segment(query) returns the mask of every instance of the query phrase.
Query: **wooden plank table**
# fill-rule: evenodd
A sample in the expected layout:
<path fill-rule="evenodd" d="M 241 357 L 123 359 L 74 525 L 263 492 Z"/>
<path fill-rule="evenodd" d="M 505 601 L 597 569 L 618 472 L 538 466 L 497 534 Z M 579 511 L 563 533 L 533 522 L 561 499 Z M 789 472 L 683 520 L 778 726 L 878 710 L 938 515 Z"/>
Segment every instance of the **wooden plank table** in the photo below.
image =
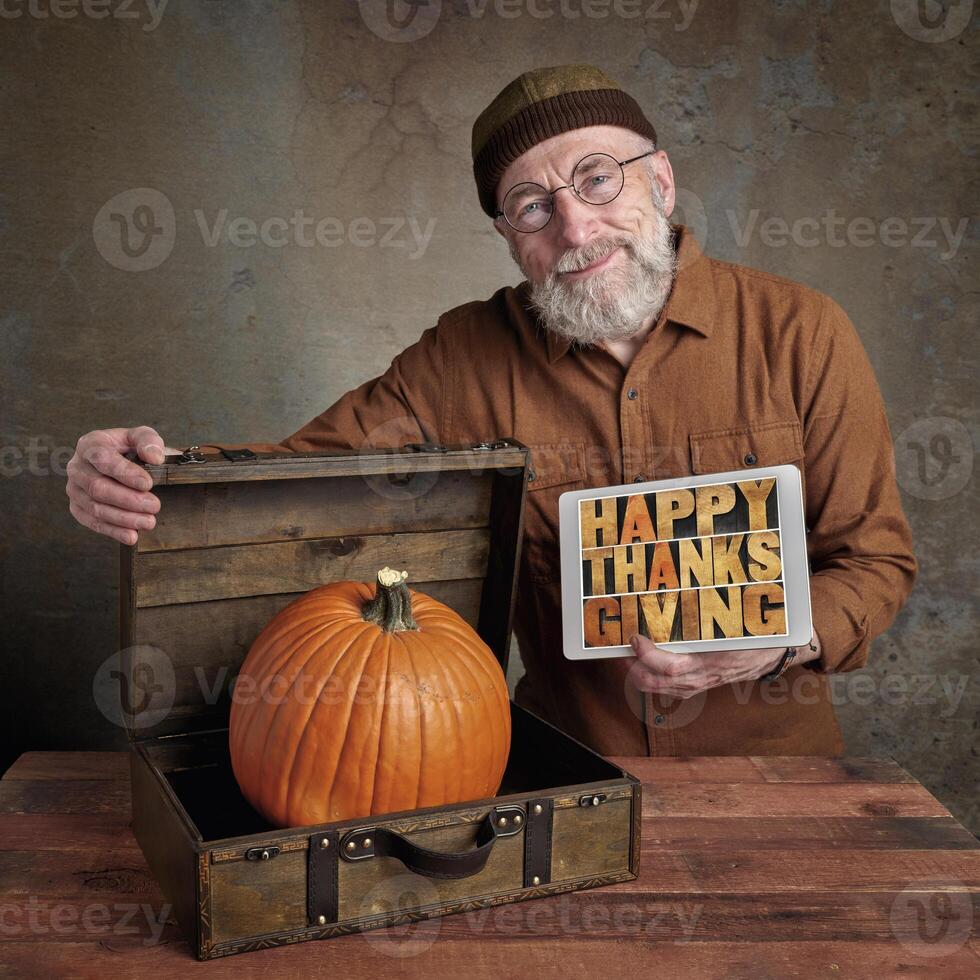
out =
<path fill-rule="evenodd" d="M 641 877 L 622 884 L 200 963 L 183 940 L 130 832 L 128 767 L 126 753 L 33 752 L 22 755 L 0 781 L 0 976 L 112 978 L 198 975 L 212 977 L 460 977 L 475 978 L 650 976 L 652 971 L 685 977 L 980 977 L 980 844 L 920 784 L 891 760 L 757 757 L 679 758 L 614 757 L 613 761 L 644 781 Z"/>

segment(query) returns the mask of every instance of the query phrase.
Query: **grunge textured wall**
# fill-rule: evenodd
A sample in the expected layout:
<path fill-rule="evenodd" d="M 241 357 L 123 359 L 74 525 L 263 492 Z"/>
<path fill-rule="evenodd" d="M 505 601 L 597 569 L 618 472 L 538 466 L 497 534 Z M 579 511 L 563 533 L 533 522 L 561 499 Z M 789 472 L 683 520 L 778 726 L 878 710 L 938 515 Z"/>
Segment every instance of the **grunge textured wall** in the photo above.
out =
<path fill-rule="evenodd" d="M 438 0 L 413 8 L 376 2 L 150 0 L 85 7 L 9 1 L 0 22 L 3 52 L 0 343 L 0 546 L 3 562 L 3 760 L 26 748 L 120 746 L 122 734 L 98 706 L 99 669 L 116 647 L 116 546 L 77 527 L 68 513 L 63 469 L 79 435 L 94 428 L 147 423 L 171 443 L 275 440 L 292 432 L 349 388 L 379 373 L 444 310 L 522 278 L 477 203 L 468 154 L 474 116 L 515 74 L 540 64 L 596 62 L 638 98 L 657 127 L 680 188 L 676 217 L 696 230 L 709 254 L 791 277 L 828 293 L 848 311 L 867 348 L 887 402 L 904 500 L 922 568 L 914 595 L 862 673 L 839 678 L 840 711 L 851 754 L 891 754 L 978 830 L 976 565 L 971 540 L 977 506 L 973 459 L 977 366 L 976 18 L 971 0 L 925 5 L 909 0 L 777 0 L 509 1 Z"/>

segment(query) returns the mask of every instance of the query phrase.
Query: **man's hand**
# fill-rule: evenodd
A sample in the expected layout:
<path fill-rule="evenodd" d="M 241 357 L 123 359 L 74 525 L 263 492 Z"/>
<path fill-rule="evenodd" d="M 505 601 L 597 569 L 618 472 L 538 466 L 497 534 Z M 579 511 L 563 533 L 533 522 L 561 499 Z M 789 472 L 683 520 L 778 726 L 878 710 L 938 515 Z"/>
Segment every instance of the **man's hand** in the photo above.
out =
<path fill-rule="evenodd" d="M 78 522 L 96 532 L 129 545 L 137 544 L 138 529 L 151 529 L 155 524 L 154 514 L 160 510 L 160 499 L 150 492 L 152 480 L 140 466 L 124 458 L 124 453 L 135 449 L 140 459 L 150 463 L 163 463 L 165 453 L 179 452 L 165 446 L 164 441 L 155 430 L 147 426 L 90 431 L 79 439 L 75 453 L 67 465 L 66 492 L 70 500 L 69 510 Z"/>
<path fill-rule="evenodd" d="M 637 658 L 631 668 L 630 675 L 636 687 L 642 691 L 662 694 L 684 699 L 693 697 L 711 688 L 760 677 L 773 669 L 779 663 L 785 648 L 733 650 L 690 654 L 684 654 L 666 651 L 644 636 L 637 634 L 630 640 Z M 820 656 L 820 642 L 815 632 L 811 644 L 795 648 L 797 653 L 792 665 L 806 663 Z"/>

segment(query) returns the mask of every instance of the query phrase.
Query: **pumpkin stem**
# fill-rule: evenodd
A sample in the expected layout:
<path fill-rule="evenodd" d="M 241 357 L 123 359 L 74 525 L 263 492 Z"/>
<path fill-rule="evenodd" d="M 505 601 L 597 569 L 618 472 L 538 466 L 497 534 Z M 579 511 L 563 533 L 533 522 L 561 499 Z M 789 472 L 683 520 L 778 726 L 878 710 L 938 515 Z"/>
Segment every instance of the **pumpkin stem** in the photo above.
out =
<path fill-rule="evenodd" d="M 409 589 L 404 583 L 408 575 L 407 570 L 399 572 L 386 566 L 378 572 L 377 584 L 375 596 L 364 605 L 362 611 L 362 619 L 374 623 L 388 632 L 420 629 L 413 616 Z"/>

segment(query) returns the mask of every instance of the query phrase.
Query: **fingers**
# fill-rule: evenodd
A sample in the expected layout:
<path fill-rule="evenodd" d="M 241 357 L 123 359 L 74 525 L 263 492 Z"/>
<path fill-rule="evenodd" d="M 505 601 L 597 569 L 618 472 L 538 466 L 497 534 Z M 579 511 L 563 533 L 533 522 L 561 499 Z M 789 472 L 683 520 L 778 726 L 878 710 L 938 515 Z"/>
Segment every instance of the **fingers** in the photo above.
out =
<path fill-rule="evenodd" d="M 78 522 L 91 530 L 129 545 L 137 544 L 139 529 L 151 529 L 157 523 L 154 516 L 160 509 L 160 499 L 149 492 L 153 485 L 152 479 L 140 465 L 124 458 L 123 453 L 135 449 L 151 456 L 158 453 L 162 459 L 165 448 L 162 440 L 152 428 L 144 426 L 131 429 L 98 430 L 87 434 L 80 439 L 75 452 L 67 467 L 66 493 L 70 499 L 69 510 Z"/>
<path fill-rule="evenodd" d="M 154 514 L 160 510 L 160 499 L 146 489 L 135 490 L 104 473 L 85 460 L 80 460 L 73 470 L 67 490 L 69 496 L 75 496 L 76 491 L 100 503 L 112 505 L 123 510 L 144 514 Z M 147 474 L 141 474 L 152 484 Z M 147 482 L 141 482 L 141 487 L 147 487 Z"/>
<path fill-rule="evenodd" d="M 71 496 L 72 502 L 90 516 L 104 524 L 125 529 L 139 529 L 150 530 L 156 525 L 156 519 L 152 513 L 136 511 L 95 500 L 83 491 L 75 489 Z"/>
<path fill-rule="evenodd" d="M 692 697 L 717 684 L 717 680 L 709 675 L 700 656 L 675 653 L 661 649 L 648 638 L 638 634 L 630 640 L 636 656 L 636 662 L 631 666 L 630 675 L 633 682 L 638 689 L 645 692 L 661 694 L 684 699 Z"/>
<path fill-rule="evenodd" d="M 659 675 L 670 677 L 678 677 L 701 667 L 702 662 L 698 655 L 676 653 L 662 650 L 648 638 L 636 633 L 631 642 L 637 658 L 646 668 Z"/>
<path fill-rule="evenodd" d="M 82 509 L 72 501 L 69 506 L 70 511 L 79 523 L 97 533 L 114 539 L 124 544 L 131 546 L 137 544 L 138 534 L 136 530 L 128 529 L 112 525 L 99 520 Z"/>
<path fill-rule="evenodd" d="M 92 439 L 84 438 L 79 443 L 72 461 L 86 464 L 97 473 L 137 490 L 149 490 L 152 486 L 152 479 L 141 466 L 124 458 L 122 453 L 134 447 L 120 447 L 108 439 L 98 438 L 100 434 L 96 433 Z M 84 466 L 79 466 L 80 478 L 90 477 L 90 471 Z M 91 488 L 83 483 L 83 488 L 91 494 Z"/>
<path fill-rule="evenodd" d="M 135 449 L 139 458 L 147 462 L 160 464 L 164 462 L 164 455 L 168 451 L 161 436 L 150 426 L 139 426 L 127 430 L 127 436 L 130 448 Z"/>

